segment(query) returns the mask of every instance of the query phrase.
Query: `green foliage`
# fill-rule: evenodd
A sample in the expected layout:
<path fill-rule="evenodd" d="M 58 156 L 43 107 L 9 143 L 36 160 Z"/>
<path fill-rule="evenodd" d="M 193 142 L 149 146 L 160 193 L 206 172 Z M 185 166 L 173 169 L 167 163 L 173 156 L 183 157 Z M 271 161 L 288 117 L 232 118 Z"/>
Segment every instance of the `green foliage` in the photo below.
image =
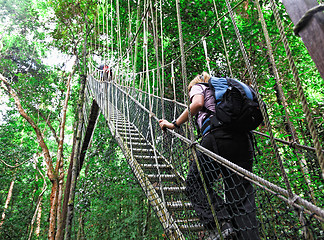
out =
<path fill-rule="evenodd" d="M 1 158 L 11 165 L 15 165 L 17 163 L 30 159 L 36 152 L 37 147 L 37 143 L 35 142 L 35 138 L 32 137 L 33 133 L 33 130 L 28 123 L 26 125 L 26 121 L 21 119 L 21 118 L 14 115 L 9 118 L 10 111 L 6 117 L 3 121 L 7 121 L 7 123 L 0 126 L 0 139 L 2 148 L 0 150 Z"/>
<path fill-rule="evenodd" d="M 9 207 L 6 212 L 6 216 L 4 224 L 1 229 L 0 234 L 0 239 L 24 239 L 28 234 L 27 232 L 36 207 L 36 201 L 41 191 L 43 185 L 43 181 L 38 173 L 37 173 L 33 159 L 38 151 L 38 145 L 34 136 L 33 129 L 23 120 L 12 111 L 10 111 L 4 120 L 6 124 L 0 124 L 0 130 L 1 160 L 12 166 L 21 165 L 19 168 L 8 168 L 2 161 L 0 164 L 0 212 L 3 212 L 9 189 L 11 182 L 14 181 L 14 184 L 12 196 Z M 43 211 L 48 212 L 47 201 L 43 207 Z M 46 213 L 42 220 L 44 228 L 46 225 Z M 38 167 L 42 168 L 41 157 L 39 160 Z M 44 198 L 48 197 L 47 192 Z"/>
<path fill-rule="evenodd" d="M 31 32 L 35 34 L 37 33 L 37 28 L 40 26 L 39 21 L 39 17 L 37 12 L 33 6 L 33 0 L 26 0 L 22 1 L 18 0 L 0 0 L 1 11 L 0 16 L 2 22 L 7 22 L 6 27 L 9 32 L 15 31 L 22 35 L 26 35 Z"/>

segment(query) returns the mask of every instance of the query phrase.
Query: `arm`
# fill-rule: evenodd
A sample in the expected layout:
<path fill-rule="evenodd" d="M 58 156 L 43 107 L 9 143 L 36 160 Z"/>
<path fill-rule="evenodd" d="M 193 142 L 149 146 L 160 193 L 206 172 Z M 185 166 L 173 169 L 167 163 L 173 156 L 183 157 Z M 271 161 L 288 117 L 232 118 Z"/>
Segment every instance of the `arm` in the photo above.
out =
<path fill-rule="evenodd" d="M 195 95 L 192 100 L 192 102 L 189 107 L 190 107 L 191 114 L 194 116 L 195 115 L 203 108 L 204 104 L 204 96 L 202 95 Z M 176 119 L 176 124 L 179 126 L 187 121 L 188 121 L 189 112 L 188 109 L 185 109 L 183 113 Z M 176 127 L 171 123 L 166 120 L 162 119 L 158 121 L 160 122 L 159 123 L 162 130 L 166 129 L 165 128 L 173 129 Z"/>

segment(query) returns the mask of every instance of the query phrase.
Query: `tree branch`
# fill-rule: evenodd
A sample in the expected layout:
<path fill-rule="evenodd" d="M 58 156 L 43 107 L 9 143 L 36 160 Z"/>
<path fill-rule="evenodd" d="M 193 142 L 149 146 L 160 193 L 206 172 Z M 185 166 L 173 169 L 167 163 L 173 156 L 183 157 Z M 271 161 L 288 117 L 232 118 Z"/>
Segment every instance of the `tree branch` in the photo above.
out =
<path fill-rule="evenodd" d="M 55 130 L 49 120 L 49 117 L 46 118 L 42 112 L 41 111 L 41 110 L 30 104 L 27 104 L 28 107 L 32 109 L 39 114 L 39 115 L 45 122 L 50 129 L 51 133 L 52 131 L 53 136 L 55 139 L 57 143 L 58 145 L 59 143 L 59 139 L 57 135 Z M 17 97 L 21 97 L 21 95 L 18 91 L 17 93 L 15 93 L 19 96 Z"/>
<path fill-rule="evenodd" d="M 31 159 L 26 160 L 23 162 L 17 165 L 17 164 L 14 166 L 8 164 L 4 161 L 0 159 L 0 161 L 8 167 L 11 168 L 16 168 L 22 165 L 30 160 Z"/>
<path fill-rule="evenodd" d="M 49 150 L 44 140 L 43 134 L 42 133 L 36 124 L 31 117 L 27 114 L 23 108 L 19 99 L 16 93 L 12 88 L 6 79 L 1 73 L 0 75 L 1 87 L 6 91 L 14 98 L 15 102 L 16 105 L 21 116 L 26 119 L 28 123 L 32 126 L 36 134 L 37 139 L 38 143 L 42 150 L 47 168 L 47 174 L 50 180 L 52 181 L 57 178 L 53 165 Z"/>
<path fill-rule="evenodd" d="M 73 69 L 69 76 L 67 84 L 67 90 L 65 99 L 62 111 L 62 115 L 60 127 L 60 133 L 58 146 L 57 157 L 57 163 L 55 169 L 56 172 L 58 172 L 59 167 L 62 161 L 63 146 L 64 140 L 64 135 L 66 120 L 66 116 L 68 104 L 71 88 L 71 80 L 76 70 L 76 65 L 78 60 L 77 56 L 76 59 L 73 65 Z"/>

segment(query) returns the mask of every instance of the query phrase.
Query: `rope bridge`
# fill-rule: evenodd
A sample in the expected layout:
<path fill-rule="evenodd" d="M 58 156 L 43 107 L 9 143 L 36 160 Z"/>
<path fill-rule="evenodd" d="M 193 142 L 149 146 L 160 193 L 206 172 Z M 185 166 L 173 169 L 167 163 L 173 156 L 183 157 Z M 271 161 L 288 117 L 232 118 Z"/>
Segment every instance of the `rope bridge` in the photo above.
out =
<path fill-rule="evenodd" d="M 179 132 L 169 131 L 165 133 L 161 131 L 157 119 L 161 118 L 161 99 L 137 89 L 121 86 L 114 83 L 97 81 L 93 76 L 89 75 L 87 83 L 87 102 L 84 109 L 86 123 L 90 121 L 89 117 L 92 103 L 98 104 L 101 112 L 105 117 L 111 131 L 114 135 L 138 181 L 154 209 L 170 239 L 197 239 L 200 231 L 204 230 L 185 192 L 185 179 L 188 173 L 190 161 L 194 160 L 193 147 L 207 155 L 214 160 L 236 172 L 255 184 L 256 190 L 257 216 L 259 223 L 260 236 L 264 239 L 287 239 L 293 237 L 299 238 L 305 233 L 320 237 L 322 231 L 321 226 L 324 216 L 324 211 L 300 196 L 294 194 L 290 200 L 288 191 L 281 187 L 281 180 L 277 180 L 277 185 L 266 180 L 272 174 L 268 167 L 262 174 L 263 178 L 257 176 L 216 155 L 187 138 L 188 130 L 184 126 Z M 164 98 L 164 113 L 170 118 L 181 113 L 186 106 Z M 225 195 L 221 181 L 214 187 L 221 196 Z M 245 231 L 237 227 L 236 231 Z"/>
<path fill-rule="evenodd" d="M 183 35 L 179 2 L 145 1 L 132 2 L 128 0 L 123 10 L 128 16 L 128 22 L 121 21 L 120 10 L 120 1 L 103 0 L 98 4 L 96 25 L 90 38 L 90 46 L 95 46 L 90 52 L 86 93 L 86 101 L 84 105 L 83 157 L 90 140 L 99 111 L 104 115 L 110 128 L 125 156 L 133 172 L 155 211 L 169 239 L 202 239 L 206 229 L 196 206 L 202 199 L 193 197 L 201 193 L 207 196 L 203 199 L 209 206 L 217 231 L 221 233 L 222 224 L 217 215 L 217 211 L 211 203 L 216 194 L 221 202 L 228 205 L 229 213 L 236 239 L 252 239 L 244 236 L 250 232 L 257 232 L 261 239 L 320 239 L 324 230 L 323 172 L 324 168 L 323 151 L 313 118 L 308 106 L 301 81 L 286 34 L 287 28 L 281 21 L 277 3 L 273 0 L 265 1 L 264 6 L 257 1 L 213 1 L 207 4 L 213 11 L 215 19 L 208 29 L 201 27 L 205 32 L 192 30 L 199 40 L 185 43 Z M 254 132 L 259 152 L 253 166 L 253 173 L 244 169 L 204 148 L 196 140 L 196 129 L 191 120 L 176 131 L 161 131 L 157 119 L 172 120 L 179 116 L 188 105 L 179 102 L 179 85 L 183 87 L 182 101 L 188 103 L 185 89 L 187 85 L 187 65 L 191 65 L 191 71 L 200 71 L 207 68 L 209 73 L 220 71 L 225 67 L 227 75 L 249 82 L 258 91 L 263 90 L 263 99 L 267 104 L 271 103 L 268 109 L 275 115 L 274 97 L 281 105 L 280 111 L 289 141 L 275 137 L 271 121 L 280 121 L 266 111 L 262 104 L 265 126 Z M 287 105 L 281 71 L 286 72 L 288 64 L 291 72 L 285 85 L 296 90 L 301 107 L 295 109 Z M 296 134 L 296 121 L 293 111 L 303 111 L 308 133 L 311 137 L 314 147 L 310 146 Z M 186 188 L 188 172 L 193 161 L 197 163 L 202 187 L 191 192 Z M 174 17 L 178 30 L 179 47 L 175 50 L 173 37 L 163 29 L 163 16 Z M 249 19 L 249 15 L 260 22 L 250 23 L 254 39 L 259 44 L 251 45 L 247 48 L 246 37 L 241 35 L 240 30 Z M 96 54 L 101 56 L 101 60 L 114 70 L 108 81 L 103 81 L 103 72 L 97 69 L 94 58 Z M 273 87 L 262 88 L 259 82 L 264 78 L 268 79 L 263 84 L 273 81 L 276 88 L 276 94 L 266 92 Z M 202 170 L 196 155 L 208 159 L 215 168 L 206 168 Z M 206 191 L 206 185 L 209 181 L 203 172 L 217 180 L 212 187 L 213 193 Z M 255 188 L 240 187 L 244 193 L 236 193 L 238 179 Z M 251 4 L 249 14 L 238 17 L 237 10 L 244 5 L 243 9 Z M 240 205 L 241 201 L 251 201 L 251 210 L 231 207 Z M 221 22 L 225 20 L 227 33 L 232 39 L 225 39 Z M 169 46 L 175 53 L 165 57 L 165 46 Z M 284 51 L 288 63 L 282 64 L 286 59 L 278 61 Z M 218 50 L 208 44 L 212 41 L 217 41 Z M 270 33 L 265 18 L 273 23 Z M 142 54 L 137 48 L 142 42 Z M 306 135 L 303 131 L 303 127 L 299 126 L 299 131 Z M 132 21 L 136 22 L 136 26 L 132 26 Z M 244 218 L 245 223 L 238 223 Z M 293 81 L 296 85 L 288 85 Z M 165 96 L 166 89 L 169 99 Z M 262 96 L 258 95 L 259 103 Z M 168 12 L 162 12 L 167 7 Z M 276 132 L 282 132 L 276 127 Z"/>

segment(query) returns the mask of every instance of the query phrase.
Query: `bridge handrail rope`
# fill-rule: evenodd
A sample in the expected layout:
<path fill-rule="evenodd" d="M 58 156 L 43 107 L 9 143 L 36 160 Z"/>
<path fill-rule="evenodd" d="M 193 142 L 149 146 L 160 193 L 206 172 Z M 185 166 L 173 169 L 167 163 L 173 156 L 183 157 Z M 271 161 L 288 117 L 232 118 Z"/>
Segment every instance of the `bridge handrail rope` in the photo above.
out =
<path fill-rule="evenodd" d="M 291 200 L 289 195 L 289 191 L 269 182 L 258 176 L 244 169 L 222 157 L 214 153 L 209 150 L 204 148 L 198 144 L 196 144 L 196 148 L 200 151 L 207 155 L 214 160 L 217 161 L 223 165 L 227 166 L 229 168 L 234 172 L 248 178 L 256 183 L 260 183 L 259 187 L 265 187 L 264 186 L 269 188 L 278 194 L 280 194 L 287 198 L 283 200 L 290 204 L 291 204 Z M 292 203 L 296 202 L 302 206 L 294 205 L 299 208 L 304 207 L 314 213 L 315 213 L 324 220 L 324 210 L 303 199 L 299 196 L 297 194 L 293 194 L 292 199 L 294 200 Z M 189 145 L 193 143 L 190 140 L 175 132 L 168 129 L 172 135 L 174 135 Z"/>

